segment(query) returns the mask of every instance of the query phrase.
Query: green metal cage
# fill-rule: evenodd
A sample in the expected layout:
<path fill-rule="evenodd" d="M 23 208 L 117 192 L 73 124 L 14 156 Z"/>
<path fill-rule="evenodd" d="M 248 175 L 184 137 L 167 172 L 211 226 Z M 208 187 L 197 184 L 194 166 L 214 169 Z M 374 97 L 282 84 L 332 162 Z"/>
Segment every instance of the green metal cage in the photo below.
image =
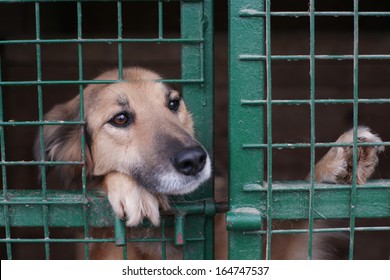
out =
<path fill-rule="evenodd" d="M 355 233 L 361 231 L 390 231 L 389 224 L 375 227 L 357 227 L 355 221 L 359 218 L 390 218 L 390 183 L 388 179 L 373 181 L 366 185 L 356 185 L 357 147 L 363 144 L 357 141 L 357 128 L 359 124 L 358 112 L 363 104 L 375 104 L 378 108 L 390 103 L 390 98 L 360 98 L 359 93 L 359 61 L 388 61 L 390 57 L 389 53 L 379 54 L 359 54 L 359 23 L 362 18 L 371 17 L 385 18 L 390 16 L 390 11 L 359 11 L 359 0 L 353 0 L 353 11 L 318 11 L 314 0 L 306 1 L 307 11 L 273 11 L 270 6 L 276 1 L 266 0 L 229 1 L 229 107 L 230 183 L 230 210 L 227 215 L 227 221 L 229 232 L 229 258 L 234 259 L 272 259 L 271 237 L 278 235 L 303 234 L 308 235 L 307 259 L 313 258 L 313 235 L 327 232 L 346 232 L 349 236 L 348 259 L 354 259 Z M 314 164 L 318 160 L 317 149 L 323 147 L 334 147 L 341 143 L 317 143 L 316 138 L 318 130 L 316 126 L 316 109 L 323 104 L 329 105 L 336 104 L 352 106 L 354 142 L 348 145 L 353 146 L 353 183 L 349 186 L 318 184 L 314 182 Z M 351 61 L 353 65 L 353 91 L 352 98 L 346 99 L 336 98 L 320 99 L 316 94 L 316 63 L 323 61 Z M 348 17 L 353 19 L 353 53 L 342 55 L 318 54 L 316 46 L 316 20 L 326 18 Z M 309 33 L 305 42 L 309 45 L 309 54 L 274 55 L 271 47 L 273 35 L 271 22 L 280 18 L 291 19 L 308 18 Z M 273 74 L 272 67 L 276 62 L 293 63 L 299 61 L 309 61 L 307 77 L 310 81 L 308 98 L 303 99 L 283 98 L 273 98 L 273 79 L 278 78 Z M 308 108 L 310 121 L 310 142 L 273 142 L 274 119 L 276 115 L 272 112 L 278 107 L 283 105 L 290 106 L 299 105 L 301 109 Z M 273 181 L 273 154 L 281 150 L 310 149 L 310 158 L 309 181 L 277 182 Z M 307 219 L 310 227 L 302 229 L 278 229 L 271 226 L 274 220 L 300 220 Z M 348 226 L 340 228 L 314 228 L 313 223 L 315 219 L 348 219 Z M 380 145 L 389 146 L 388 141 L 381 143 L 370 143 L 364 145 Z M 250 163 L 242 169 L 243 162 Z"/>
<path fill-rule="evenodd" d="M 0 140 L 2 184 L 0 222 L 2 229 L 0 239 L 2 258 L 15 259 L 24 257 L 18 251 L 40 250 L 39 256 L 47 259 L 58 258 L 57 250 L 73 244 L 81 244 L 85 258 L 89 258 L 89 243 L 112 243 L 123 248 L 123 259 L 127 258 L 126 243 L 139 242 L 155 242 L 161 244 L 162 259 L 167 258 L 166 248 L 169 243 L 183 247 L 183 259 L 214 259 L 214 215 L 221 210 L 214 201 L 213 182 L 207 183 L 193 194 L 176 199 L 173 209 L 163 217 L 160 236 L 136 239 L 127 237 L 124 223 L 115 217 L 103 192 L 87 189 L 84 148 L 82 162 L 33 161 L 27 156 L 11 156 L 10 148 L 17 149 L 10 137 L 14 128 L 20 131 L 34 130 L 40 137 L 42 156 L 44 150 L 43 127 L 49 125 L 84 125 L 82 101 L 80 108 L 80 121 L 49 122 L 44 119 L 44 112 L 51 108 L 46 105 L 56 94 L 56 89 L 74 87 L 82 100 L 84 87 L 91 83 L 111 83 L 116 81 L 91 81 L 87 72 L 96 67 L 91 61 L 104 60 L 104 67 L 119 68 L 119 72 L 132 61 L 127 58 L 132 48 L 157 47 L 149 59 L 158 61 L 147 65 L 153 67 L 160 63 L 159 59 L 175 51 L 176 59 L 179 72 L 161 81 L 178 84 L 193 115 L 198 138 L 212 155 L 214 131 L 214 82 L 214 6 L 219 2 L 207 0 L 0 0 L 0 12 L 10 7 L 17 9 L 27 6 L 30 14 L 21 14 L 28 17 L 31 33 L 21 38 L 6 32 L 0 34 Z M 390 19 L 390 11 L 361 10 L 359 0 L 351 0 L 353 8 L 347 11 L 317 9 L 321 1 L 310 0 L 302 1 L 301 9 L 273 10 L 273 6 L 281 3 L 270 0 L 232 0 L 228 2 L 229 47 L 229 210 L 226 217 L 228 235 L 228 253 L 230 259 L 272 259 L 272 236 L 307 235 L 307 258 L 312 260 L 315 249 L 312 245 L 315 235 L 330 232 L 344 232 L 348 237 L 348 259 L 354 259 L 356 244 L 356 234 L 362 232 L 390 232 L 390 223 L 361 227 L 355 222 L 360 219 L 390 219 L 390 188 L 389 173 L 385 173 L 381 180 L 373 180 L 364 185 L 357 185 L 355 178 L 351 185 L 318 184 L 314 180 L 314 164 L 321 156 L 318 150 L 338 146 L 353 146 L 353 172 L 355 176 L 358 147 L 364 145 L 390 145 L 387 139 L 381 143 L 358 143 L 357 128 L 361 122 L 359 116 L 362 106 L 371 105 L 381 108 L 390 105 L 390 95 L 380 97 L 362 96 L 360 84 L 363 62 L 390 62 L 390 51 L 375 53 L 362 52 L 359 38 L 362 20 L 369 18 Z M 344 144 L 318 140 L 318 116 L 319 106 L 350 106 L 354 143 Z M 350 54 L 319 53 L 317 21 L 330 18 L 350 18 L 353 26 Z M 317 80 L 319 76 L 318 62 L 351 62 L 351 98 L 320 98 Z M 307 53 L 279 54 L 275 50 L 273 22 L 279 19 L 307 19 Z M 309 141 L 276 141 L 273 136 L 278 129 L 276 122 L 282 106 L 308 111 Z M 289 65 L 302 62 L 308 65 L 306 75 L 309 85 L 306 97 L 298 98 L 292 94 L 279 98 L 274 87 L 280 80 L 278 72 L 273 71 L 277 62 Z M 310 181 L 278 181 L 276 175 L 275 153 L 293 151 L 308 151 Z M 48 168 L 56 165 L 78 165 L 82 167 L 83 181 L 78 190 L 51 189 Z M 129 3 L 150 8 L 154 11 L 150 24 L 154 29 L 151 36 L 138 32 L 138 22 L 132 21 L 130 32 L 126 23 L 132 12 Z M 107 34 L 91 33 L 89 13 L 96 8 L 93 4 L 101 4 L 100 9 L 110 9 L 116 15 Z M 57 68 L 66 67 L 69 59 L 64 53 L 72 49 L 76 76 L 66 79 L 64 73 L 47 75 L 47 47 L 61 54 L 53 58 Z M 55 8 L 69 12 L 64 20 L 74 27 L 75 32 L 62 37 L 58 26 L 46 27 L 45 20 Z M 32 177 L 29 169 L 40 170 L 41 184 L 35 188 L 10 184 L 10 177 Z M 165 32 L 171 5 L 177 5 L 180 14 L 178 31 L 173 35 Z M 20 58 L 14 67 L 25 68 L 28 73 L 9 80 L 12 65 L 7 62 L 7 53 L 11 50 Z M 271 227 L 273 221 L 309 221 L 309 228 L 279 229 Z M 313 225 L 316 220 L 344 219 L 349 226 L 317 228 Z M 95 227 L 114 227 L 115 236 L 111 238 L 96 238 L 89 233 Z M 33 113 L 16 118 L 12 111 L 21 111 L 18 106 L 33 107 Z M 96 46 L 107 46 L 97 59 L 90 52 Z M 22 134 L 21 138 L 32 146 L 33 139 Z M 16 102 L 8 102 L 6 97 L 20 95 Z M 73 236 L 68 229 L 81 231 L 83 235 Z M 33 68 L 22 60 L 33 57 Z M 167 45 L 172 46 L 172 50 L 159 50 Z M 15 174 L 15 168 L 21 168 L 21 174 Z M 288 37 L 288 45 L 295 38 Z M 166 233 L 173 229 L 173 237 Z M 177 237 L 184 234 L 184 241 Z M 29 93 L 23 95 L 20 88 Z M 123 78 L 119 73 L 118 82 Z M 84 144 L 84 134 L 80 140 Z"/>
<path fill-rule="evenodd" d="M 166 258 L 166 243 L 173 243 L 183 247 L 183 259 L 213 259 L 213 219 L 215 212 L 212 182 L 207 183 L 190 196 L 178 199 L 174 204 L 173 212 L 163 219 L 160 238 L 130 239 L 126 237 L 126 229 L 123 222 L 115 217 L 105 196 L 102 192 L 87 189 L 87 183 L 85 165 L 85 136 L 81 137 L 82 149 L 82 160 L 78 162 L 60 162 L 47 159 L 41 161 L 25 160 L 10 160 L 7 156 L 6 144 L 8 129 L 20 127 L 24 129 L 31 127 L 37 128 L 40 140 L 41 155 L 44 159 L 45 144 L 43 140 L 43 127 L 49 125 L 84 125 L 83 88 L 89 83 L 112 83 L 117 81 L 99 81 L 86 79 L 84 74 L 86 49 L 97 44 L 107 44 L 116 48 L 117 62 L 113 66 L 119 69 L 118 81 L 122 80 L 122 70 L 124 66 L 124 50 L 127 46 L 138 43 L 159 46 L 166 44 L 175 44 L 180 47 L 177 56 L 181 66 L 181 76 L 161 81 L 180 85 L 187 104 L 193 114 L 197 137 L 212 155 L 213 145 L 213 2 L 208 0 L 182 1 L 168 1 L 163 0 L 147 1 L 149 5 L 153 5 L 155 24 L 157 28 L 155 36 L 130 36 L 123 33 L 123 23 L 129 12 L 128 2 L 141 3 L 146 1 L 48 1 L 47 0 L 0 1 L 1 9 L 14 4 L 21 8 L 27 5 L 35 12 L 30 24 L 35 25 L 33 38 L 13 38 L 11 34 L 0 40 L 0 46 L 5 49 L 29 46 L 35 47 L 36 79 L 6 80 L 7 68 L 3 62 L 6 58 L 0 56 L 0 137 L 2 186 L 0 223 L 4 230 L 3 235 L 0 239 L 7 259 L 14 259 L 15 246 L 26 246 L 30 244 L 39 244 L 44 247 L 44 258 L 53 259 L 52 248 L 55 244 L 84 244 L 84 258 L 89 259 L 89 243 L 97 242 L 112 243 L 123 247 L 123 258 L 127 259 L 126 242 L 159 242 L 162 247 L 162 259 Z M 72 85 L 77 86 L 80 98 L 80 120 L 51 122 L 44 120 L 44 114 L 49 108 L 44 107 L 44 98 L 45 86 L 66 86 Z M 77 50 L 77 78 L 72 80 L 48 79 L 43 76 L 43 48 L 51 46 L 57 54 L 62 52 L 63 46 L 74 46 Z M 37 96 L 38 114 L 36 119 L 20 120 L 11 120 L 6 117 L 3 98 L 5 94 L 13 94 L 14 87 L 28 87 Z M 92 38 L 84 35 L 86 20 L 83 15 L 89 11 L 86 4 L 104 2 L 116 11 L 116 33 L 104 37 L 100 35 Z M 77 34 L 68 38 L 57 38 L 45 33 L 41 25 L 42 18 L 50 15 L 50 9 L 66 2 L 75 17 Z M 78 165 L 82 167 L 82 183 L 79 190 L 54 190 L 47 187 L 48 167 L 56 165 Z M 9 186 L 7 175 L 9 168 L 22 166 L 40 167 L 41 189 L 26 189 L 22 186 L 18 189 Z M 173 2 L 179 6 L 180 16 L 180 33 L 174 37 L 164 33 L 164 17 L 170 16 L 163 9 Z M 95 238 L 89 235 L 90 227 L 115 227 L 115 238 Z M 84 234 L 76 238 L 58 235 L 52 235 L 56 228 L 80 228 Z M 39 237 L 28 235 L 28 229 L 33 227 L 43 230 Z M 166 229 L 174 226 L 175 235 L 171 237 L 166 236 Z M 21 236 L 13 232 L 18 229 L 27 229 L 27 235 Z M 184 240 L 178 239 L 178 234 L 185 236 Z M 131 26 L 136 32 L 138 26 Z"/>

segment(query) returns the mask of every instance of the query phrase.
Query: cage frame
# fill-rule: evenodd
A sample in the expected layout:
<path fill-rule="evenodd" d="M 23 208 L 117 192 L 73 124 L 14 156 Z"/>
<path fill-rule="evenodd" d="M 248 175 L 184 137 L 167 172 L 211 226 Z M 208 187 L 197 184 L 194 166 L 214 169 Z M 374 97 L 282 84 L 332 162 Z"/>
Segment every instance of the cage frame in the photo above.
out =
<path fill-rule="evenodd" d="M 357 137 L 359 104 L 389 104 L 390 98 L 360 99 L 358 82 L 359 76 L 359 60 L 390 60 L 390 54 L 359 55 L 359 17 L 389 17 L 390 12 L 359 12 L 359 0 L 353 0 L 353 11 L 315 11 L 315 0 L 308 0 L 309 11 L 271 11 L 271 0 L 250 0 L 234 1 L 230 0 L 229 5 L 229 142 L 230 149 L 229 186 L 229 210 L 227 214 L 227 222 L 229 233 L 229 259 L 271 259 L 271 239 L 273 234 L 308 234 L 308 259 L 313 259 L 313 234 L 320 232 L 349 232 L 349 260 L 354 258 L 354 235 L 356 231 L 390 231 L 390 226 L 366 227 L 357 227 L 354 222 L 358 218 L 389 218 L 390 180 L 374 180 L 364 185 L 356 185 L 357 150 L 359 146 L 389 146 L 390 142 L 374 143 L 358 143 Z M 353 143 L 317 143 L 315 136 L 315 108 L 316 104 L 353 104 Z M 315 17 L 338 17 L 340 16 L 353 17 L 354 27 L 353 55 L 317 55 L 315 49 Z M 316 99 L 315 72 L 315 63 L 319 60 L 353 60 L 353 99 Z M 280 99 L 276 100 L 272 98 L 272 77 L 271 70 L 273 61 L 298 61 L 301 60 L 310 61 L 310 99 Z M 271 19 L 275 17 L 309 17 L 310 23 L 309 39 L 310 49 L 309 54 L 287 55 L 274 55 L 271 51 Z M 272 107 L 280 105 L 305 105 L 310 107 L 310 143 L 274 143 L 272 136 Z M 342 147 L 348 146 L 353 148 L 353 156 L 352 185 L 317 184 L 314 180 L 314 167 L 316 160 L 316 147 Z M 274 182 L 272 178 L 272 154 L 274 149 L 303 149 L 310 148 L 310 170 L 309 181 L 296 181 Z M 309 222 L 309 229 L 271 229 L 272 220 L 301 220 L 306 218 Z M 349 219 L 349 228 L 313 229 L 314 219 Z M 243 162 L 257 163 L 247 165 L 245 169 L 241 168 Z M 268 162 L 265 169 L 265 157 Z"/>
<path fill-rule="evenodd" d="M 162 79 L 157 82 L 177 83 L 182 85 L 182 92 L 193 115 L 197 136 L 209 153 L 213 154 L 213 95 L 214 91 L 213 78 L 213 0 L 177 0 L 181 5 L 181 33 L 179 38 L 165 37 L 163 23 L 163 4 L 168 0 L 147 0 L 156 3 L 158 12 L 156 19 L 159 25 L 156 38 L 128 38 L 123 33 L 124 1 L 141 2 L 137 0 L 103 0 L 117 5 L 117 36 L 110 38 L 96 38 L 92 39 L 83 37 L 83 4 L 87 2 L 101 2 L 86 0 L 67 0 L 59 1 L 74 3 L 77 10 L 77 38 L 67 39 L 43 39 L 41 35 L 41 4 L 58 2 L 53 0 L 5 0 L 0 3 L 33 3 L 35 11 L 35 39 L 10 39 L 0 40 L 0 46 L 25 44 L 34 45 L 36 49 L 36 57 L 37 79 L 29 81 L 3 81 L 2 76 L 2 65 L 0 56 L 0 140 L 2 179 L 0 226 L 5 227 L 5 238 L 0 238 L 0 242 L 6 245 L 7 259 L 12 259 L 12 243 L 42 243 L 45 247 L 45 259 L 51 259 L 50 243 L 84 243 L 85 258 L 89 259 L 89 242 L 110 242 L 123 247 L 123 259 L 127 258 L 126 242 L 145 242 L 145 239 L 128 239 L 124 222 L 114 215 L 105 194 L 101 191 L 87 189 L 85 150 L 83 89 L 88 84 L 109 84 L 123 81 L 123 44 L 140 43 L 167 44 L 174 43 L 181 43 L 181 56 L 182 77 L 177 79 Z M 183 258 L 188 259 L 212 259 L 214 255 L 213 246 L 213 218 L 217 209 L 213 200 L 213 182 L 210 180 L 194 193 L 179 200 L 161 223 L 162 237 L 157 239 L 150 238 L 149 242 L 162 242 L 162 258 L 166 259 L 166 243 L 171 242 L 184 247 Z M 69 162 L 47 160 L 44 153 L 45 147 L 43 135 L 43 127 L 49 125 L 71 125 L 80 126 L 81 132 L 82 160 Z M 78 59 L 78 80 L 42 80 L 41 45 L 67 43 L 77 45 Z M 78 85 L 80 101 L 80 120 L 72 121 L 48 121 L 44 119 L 42 88 L 45 85 Z M 85 80 L 83 74 L 83 45 L 94 43 L 117 44 L 117 66 L 119 73 L 117 80 Z M 3 86 L 37 86 L 38 112 L 38 120 L 16 121 L 4 120 L 3 101 Z M 30 126 L 38 127 L 42 160 L 30 161 L 10 161 L 6 160 L 5 135 L 5 128 L 11 127 Z M 46 185 L 47 167 L 56 165 L 76 165 L 82 167 L 82 187 L 78 190 L 49 190 Z M 17 190 L 8 188 L 7 183 L 7 166 L 40 166 L 41 190 Z M 81 238 L 50 238 L 50 227 L 82 227 L 85 235 Z M 44 232 L 43 238 L 12 238 L 11 227 L 42 227 Z M 92 239 L 88 232 L 90 227 L 108 227 L 115 228 L 115 236 L 112 238 Z M 174 238 L 165 237 L 166 220 L 175 219 Z M 189 232 L 190 226 L 196 229 L 197 234 Z M 180 238 L 186 231 L 188 236 L 184 240 Z"/>

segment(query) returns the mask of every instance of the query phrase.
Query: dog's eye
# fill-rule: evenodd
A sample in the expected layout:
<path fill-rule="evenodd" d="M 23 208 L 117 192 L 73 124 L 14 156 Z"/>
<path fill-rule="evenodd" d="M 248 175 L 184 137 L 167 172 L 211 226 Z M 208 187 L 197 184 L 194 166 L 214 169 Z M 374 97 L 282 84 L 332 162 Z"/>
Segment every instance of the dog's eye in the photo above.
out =
<path fill-rule="evenodd" d="M 118 127 L 124 127 L 130 124 L 131 122 L 131 117 L 126 113 L 120 113 L 116 115 L 108 122 L 111 124 Z"/>
<path fill-rule="evenodd" d="M 180 99 L 176 99 L 174 100 L 169 100 L 168 103 L 168 108 L 173 112 L 177 112 L 179 108 L 180 104 Z"/>

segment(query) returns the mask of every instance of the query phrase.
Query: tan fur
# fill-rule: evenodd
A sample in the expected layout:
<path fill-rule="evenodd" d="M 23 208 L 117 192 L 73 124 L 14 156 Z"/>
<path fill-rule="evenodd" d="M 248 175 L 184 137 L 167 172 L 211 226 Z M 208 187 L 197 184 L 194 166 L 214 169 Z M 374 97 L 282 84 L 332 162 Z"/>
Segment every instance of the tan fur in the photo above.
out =
<path fill-rule="evenodd" d="M 315 181 L 338 184 L 352 184 L 352 167 L 353 149 L 350 145 L 346 147 L 332 147 L 328 152 L 315 166 Z M 280 235 L 276 234 L 272 236 L 272 259 L 308 259 L 308 234 L 302 234 L 288 235 L 282 234 Z M 313 246 L 312 244 L 313 259 L 336 259 L 342 257 L 337 247 L 341 244 L 348 246 L 349 241 L 348 236 L 344 233 L 317 233 L 313 235 Z M 378 162 L 378 154 L 384 150 L 384 146 L 358 146 L 357 155 L 356 178 L 357 184 L 364 184 L 373 173 Z M 376 135 L 371 132 L 369 128 L 365 127 L 358 127 L 357 133 L 358 143 L 367 142 L 371 142 L 380 143 L 382 140 Z M 308 221 L 275 221 L 273 227 L 280 229 L 308 229 L 309 225 Z M 341 226 L 348 227 L 348 222 L 344 222 L 339 220 L 335 221 L 319 220 L 314 221 L 314 228 L 323 228 L 332 227 L 332 223 Z M 346 132 L 337 139 L 336 143 L 353 143 L 353 129 Z M 364 255 L 364 251 L 359 253 Z M 359 256 L 361 259 L 365 256 Z"/>
<path fill-rule="evenodd" d="M 130 177 L 118 172 L 113 172 L 105 175 L 104 185 L 107 190 L 109 201 L 113 208 L 115 213 L 121 218 L 126 218 L 126 225 L 130 227 L 133 226 L 137 226 L 144 218 L 148 218 L 152 223 L 153 225 L 158 226 L 160 222 L 159 207 L 159 202 L 157 197 L 148 192 L 144 189 L 139 187 L 135 181 Z"/>
<path fill-rule="evenodd" d="M 353 147 L 347 147 L 332 147 L 329 151 L 315 166 L 315 180 L 318 182 L 322 182 L 344 184 L 352 184 Z M 357 184 L 364 184 L 374 171 L 375 168 L 378 162 L 378 153 L 384 151 L 384 146 L 376 147 L 361 147 L 358 148 L 357 156 L 358 160 L 356 175 Z M 357 133 L 358 143 L 369 142 L 381 142 L 381 139 L 376 135 L 370 132 L 369 128 L 365 127 L 359 127 Z M 353 143 L 353 130 L 350 130 L 339 137 L 336 143 Z"/>
<path fill-rule="evenodd" d="M 193 121 L 179 93 L 158 80 L 162 78 L 154 72 L 141 68 L 132 67 L 123 69 L 123 80 L 110 84 L 91 84 L 86 87 L 83 94 L 86 126 L 44 126 L 45 160 L 68 161 L 82 161 L 81 139 L 83 130 L 86 136 L 85 154 L 88 180 L 88 187 L 103 188 L 107 192 L 109 201 L 118 216 L 125 219 L 128 226 L 137 226 L 147 217 L 155 227 L 160 224 L 160 209 L 167 210 L 169 206 L 167 195 L 189 193 L 210 177 L 211 169 L 210 159 L 199 143 L 194 138 Z M 195 174 L 184 174 L 172 161 L 178 154 L 194 148 L 204 151 L 201 169 Z M 76 97 L 70 101 L 55 107 L 44 116 L 49 121 L 80 120 L 80 96 Z M 147 258 L 154 259 L 161 258 L 161 243 L 146 243 L 128 244 L 128 258 Z M 103 259 L 120 258 L 123 252 L 112 244 L 98 244 L 90 244 L 91 253 L 90 257 L 94 259 Z M 56 167 L 65 185 L 79 187 L 81 183 L 81 167 L 61 165 Z M 161 238 L 160 229 L 131 228 L 128 232 L 129 238 Z M 93 229 L 92 233 L 96 238 L 113 237 L 112 229 Z M 118 70 L 112 70 L 104 73 L 95 79 L 99 80 L 118 80 Z M 129 118 L 129 125 L 119 126 L 113 123 L 113 117 L 123 113 Z M 167 257 L 172 258 L 180 258 L 180 250 L 167 243 Z M 180 102 L 177 109 L 173 110 L 168 105 L 172 100 Z M 35 155 L 40 158 L 40 144 L 38 139 L 35 146 Z"/>

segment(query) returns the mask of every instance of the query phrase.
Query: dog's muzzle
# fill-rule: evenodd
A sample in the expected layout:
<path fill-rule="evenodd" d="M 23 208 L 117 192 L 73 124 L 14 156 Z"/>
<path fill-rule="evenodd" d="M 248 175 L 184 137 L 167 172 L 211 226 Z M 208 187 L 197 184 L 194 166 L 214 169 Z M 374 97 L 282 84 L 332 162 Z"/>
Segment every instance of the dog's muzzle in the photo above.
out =
<path fill-rule="evenodd" d="M 178 172 L 187 176 L 194 176 L 202 171 L 206 163 L 207 158 L 207 154 L 205 150 L 200 146 L 196 146 L 194 147 L 190 147 L 183 150 L 177 153 L 171 160 L 173 165 Z"/>

